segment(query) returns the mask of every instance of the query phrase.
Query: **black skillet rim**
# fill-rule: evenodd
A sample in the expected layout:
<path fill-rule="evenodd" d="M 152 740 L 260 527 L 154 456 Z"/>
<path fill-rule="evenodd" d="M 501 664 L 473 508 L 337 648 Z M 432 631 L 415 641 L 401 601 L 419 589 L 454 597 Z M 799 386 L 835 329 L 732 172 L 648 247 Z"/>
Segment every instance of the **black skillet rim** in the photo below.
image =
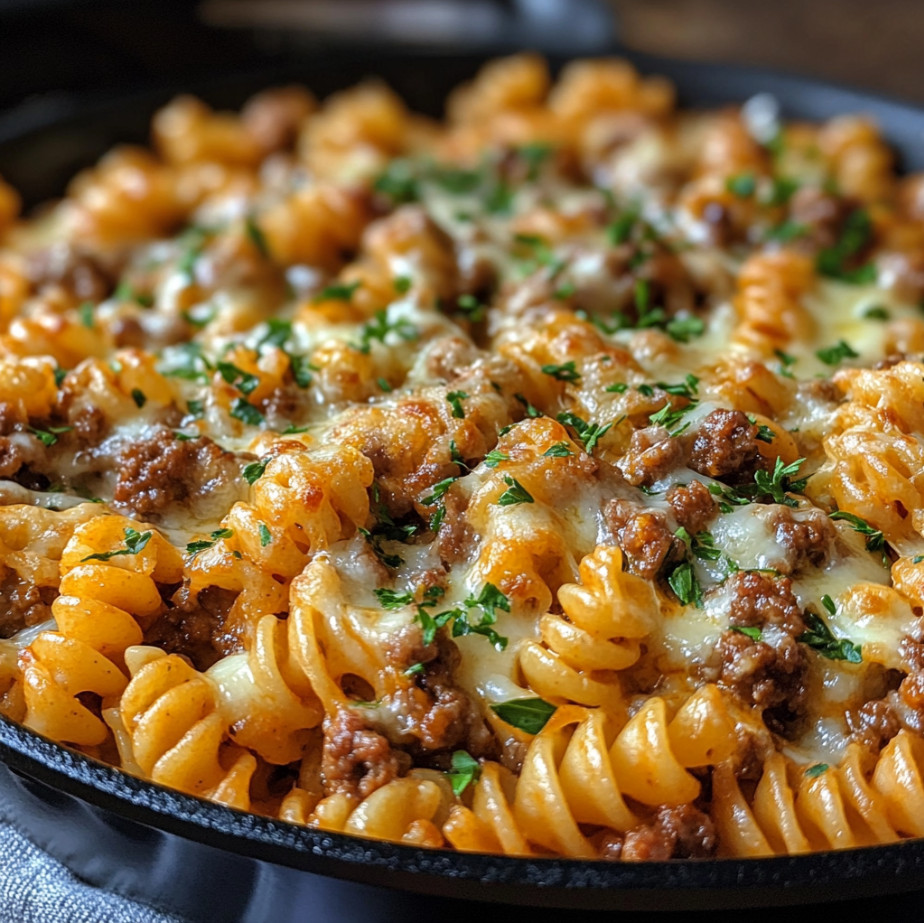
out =
<path fill-rule="evenodd" d="M 327 876 L 422 894 L 562 907 L 618 910 L 620 895 L 648 895 L 661 908 L 675 906 L 677 895 L 699 895 L 699 907 L 779 906 L 900 893 L 924 888 L 924 838 L 854 849 L 755 859 L 676 860 L 635 864 L 553 858 L 529 858 L 423 849 L 314 830 L 235 810 L 142 780 L 63 746 L 0 716 L 0 758 L 14 774 L 57 790 L 89 806 L 137 824 L 258 861 Z M 611 53 L 630 60 L 644 73 L 662 73 L 677 84 L 682 104 L 708 106 L 739 101 L 757 92 L 768 92 L 781 100 L 784 117 L 827 118 L 838 112 L 866 112 L 875 116 L 905 164 L 924 170 L 924 109 L 887 97 L 811 78 L 740 66 L 673 60 L 617 48 Z M 87 100 L 58 100 L 45 115 L 33 112 L 20 132 L 9 132 L 10 120 L 3 119 L 0 144 L 52 128 L 56 120 L 72 117 Z M 120 99 L 91 99 L 88 111 L 161 97 L 172 89 L 159 88 Z M 236 80 L 292 78 L 290 67 L 273 66 Z M 417 55 L 419 63 L 433 65 L 438 59 Z M 485 55 L 460 55 L 476 65 Z M 204 96 L 216 81 L 204 81 Z"/>

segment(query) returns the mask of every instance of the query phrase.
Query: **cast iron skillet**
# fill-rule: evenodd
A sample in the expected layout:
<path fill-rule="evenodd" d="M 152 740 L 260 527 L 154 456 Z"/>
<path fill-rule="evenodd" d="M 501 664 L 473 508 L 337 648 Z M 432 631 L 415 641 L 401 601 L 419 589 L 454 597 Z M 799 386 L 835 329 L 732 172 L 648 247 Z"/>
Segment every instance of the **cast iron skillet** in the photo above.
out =
<path fill-rule="evenodd" d="M 194 920 L 288 921 L 343 918 L 359 920 L 470 919 L 485 907 L 469 901 L 529 905 L 532 919 L 543 918 L 543 907 L 583 912 L 589 911 L 710 910 L 710 921 L 724 908 L 762 908 L 881 896 L 875 907 L 910 912 L 921 905 L 911 891 L 924 891 L 924 840 L 864 849 L 755 860 L 695 860 L 633 864 L 518 858 L 424 850 L 296 827 L 211 804 L 126 775 L 0 718 L 0 808 L 51 854 L 88 881 Z M 189 89 L 216 105 L 238 106 L 251 91 L 296 79 L 322 94 L 351 85 L 369 74 L 381 75 L 417 109 L 436 114 L 447 92 L 484 62 L 481 57 L 341 53 L 335 60 L 278 63 L 248 73 L 121 97 L 41 100 L 0 119 L 0 172 L 35 202 L 61 193 L 67 177 L 119 141 L 144 141 L 151 113 L 177 91 Z M 734 67 L 664 60 L 620 51 L 644 72 L 665 74 L 677 83 L 683 105 L 706 107 L 742 101 L 759 92 L 770 92 L 781 102 L 784 117 L 820 120 L 840 113 L 867 112 L 878 120 L 907 170 L 924 169 L 924 112 L 907 105 L 816 81 Z"/>

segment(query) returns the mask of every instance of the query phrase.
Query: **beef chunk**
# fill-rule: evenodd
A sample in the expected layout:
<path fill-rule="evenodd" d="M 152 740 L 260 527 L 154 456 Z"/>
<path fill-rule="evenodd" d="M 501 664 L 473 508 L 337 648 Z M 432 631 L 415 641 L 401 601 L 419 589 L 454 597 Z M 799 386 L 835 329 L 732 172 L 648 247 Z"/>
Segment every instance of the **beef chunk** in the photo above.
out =
<path fill-rule="evenodd" d="M 671 859 L 706 858 L 714 856 L 717 848 L 717 839 L 713 823 L 710 817 L 692 805 L 661 805 L 652 820 L 629 830 L 623 837 L 613 834 L 606 835 L 601 844 L 601 858 L 625 861 L 663 861 Z"/>
<path fill-rule="evenodd" d="M 789 578 L 772 578 L 763 574 L 739 573 L 730 578 L 726 586 L 733 595 L 730 610 L 730 623 L 733 628 L 759 628 L 761 638 L 755 639 L 740 631 L 730 630 L 723 633 L 704 672 L 707 679 L 717 682 L 734 692 L 744 701 L 761 709 L 766 724 L 774 732 L 785 735 L 791 733 L 804 712 L 808 693 L 807 684 L 808 660 L 804 647 L 796 640 L 805 628 L 798 603 L 793 595 Z"/>
<path fill-rule="evenodd" d="M 8 638 L 22 629 L 39 623 L 51 617 L 51 604 L 58 592 L 52 587 L 40 587 L 26 582 L 13 570 L 0 565 L 0 638 Z"/>
<path fill-rule="evenodd" d="M 140 517 L 146 518 L 160 513 L 171 504 L 210 490 L 239 475 L 232 455 L 206 437 L 188 441 L 179 441 L 171 430 L 161 427 L 153 436 L 127 446 L 120 454 L 118 460 L 118 478 L 114 493 L 115 502 Z"/>
<path fill-rule="evenodd" d="M 744 483 L 752 480 L 755 472 L 763 466 L 763 457 L 760 453 L 757 439 L 758 427 L 750 422 L 743 411 L 720 409 L 712 412 L 704 419 L 693 441 L 688 464 L 690 468 L 709 477 L 726 480 L 732 483 Z"/>
<path fill-rule="evenodd" d="M 360 715 L 350 709 L 342 709 L 335 714 L 326 716 L 323 723 L 323 733 L 324 737 L 321 770 L 325 794 L 343 793 L 356 797 L 364 798 L 397 777 L 400 764 L 387 739 L 367 726 Z"/>
<path fill-rule="evenodd" d="M 891 705 L 884 700 L 873 700 L 865 703 L 857 709 L 849 709 L 846 714 L 847 723 L 853 739 L 872 752 L 877 754 L 884 745 L 896 735 L 900 729 L 900 724 Z"/>
<path fill-rule="evenodd" d="M 646 509 L 630 501 L 615 499 L 608 502 L 604 509 L 604 519 L 626 557 L 628 570 L 647 579 L 654 578 L 668 561 L 678 559 L 683 553 L 683 543 L 676 538 L 665 514 L 659 511 Z"/>
<path fill-rule="evenodd" d="M 683 527 L 692 535 L 696 534 L 707 529 L 716 512 L 717 505 L 709 491 L 700 481 L 693 481 L 687 485 L 677 485 L 668 490 L 666 498 L 672 509 L 678 524 Z"/>
<path fill-rule="evenodd" d="M 796 512 L 786 506 L 777 506 L 770 515 L 770 525 L 775 531 L 776 541 L 787 551 L 787 559 L 791 571 L 796 571 L 807 566 L 822 567 L 828 562 L 836 532 L 828 516 L 820 510 L 813 510 Z"/>
<path fill-rule="evenodd" d="M 401 666 L 409 667 L 416 663 L 424 664 L 417 684 L 400 689 L 391 699 L 399 701 L 400 731 L 411 742 L 400 741 L 413 750 L 433 751 L 454 749 L 468 742 L 470 731 L 480 721 L 466 692 L 456 685 L 454 675 L 461 658 L 457 646 L 450 640 L 440 635 L 429 645 L 423 645 L 419 626 L 413 626 L 415 630 L 404 632 L 398 646 L 392 645 L 391 653 L 405 655 L 408 659 L 400 661 Z"/>
<path fill-rule="evenodd" d="M 36 291 L 48 285 L 59 285 L 77 299 L 97 302 L 104 299 L 112 290 L 113 280 L 109 271 L 92 255 L 71 244 L 59 243 L 30 255 L 27 266 L 27 274 Z"/>
<path fill-rule="evenodd" d="M 628 453 L 619 461 L 618 466 L 629 483 L 635 486 L 649 486 L 669 474 L 682 461 L 683 451 L 680 442 L 672 437 L 663 426 L 651 426 L 633 432 Z"/>

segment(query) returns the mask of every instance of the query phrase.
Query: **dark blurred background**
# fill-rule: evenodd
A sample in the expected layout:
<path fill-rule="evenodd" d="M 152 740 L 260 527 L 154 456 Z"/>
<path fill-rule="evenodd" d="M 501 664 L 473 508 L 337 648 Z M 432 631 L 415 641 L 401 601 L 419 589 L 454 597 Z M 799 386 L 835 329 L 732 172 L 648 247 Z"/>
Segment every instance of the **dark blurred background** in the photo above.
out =
<path fill-rule="evenodd" d="M 924 102 L 924 4 L 913 0 L 557 0 L 307 0 L 0 0 L 0 109 L 7 109 L 34 93 L 111 86 L 130 88 L 168 74 L 172 77 L 246 66 L 254 55 L 290 55 L 345 39 L 431 48 L 477 44 L 485 48 L 542 47 L 581 54 L 601 51 L 615 38 L 638 50 L 687 58 L 754 64 L 814 75 Z"/>

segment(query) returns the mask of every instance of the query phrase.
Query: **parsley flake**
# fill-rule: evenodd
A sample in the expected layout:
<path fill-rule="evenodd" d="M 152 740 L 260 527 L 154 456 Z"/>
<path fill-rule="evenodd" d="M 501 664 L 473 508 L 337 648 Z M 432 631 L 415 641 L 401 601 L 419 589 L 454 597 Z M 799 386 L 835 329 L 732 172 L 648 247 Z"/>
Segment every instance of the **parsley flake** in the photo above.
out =
<path fill-rule="evenodd" d="M 580 373 L 576 370 L 575 362 L 572 360 L 562 364 L 547 364 L 542 366 L 541 371 L 559 381 L 576 383 L 580 381 L 581 377 Z"/>
<path fill-rule="evenodd" d="M 535 503 L 534 499 L 530 493 L 522 486 L 518 480 L 505 474 L 503 478 L 504 483 L 508 485 L 508 489 L 501 494 L 497 501 L 498 505 L 502 506 L 517 505 L 523 503 Z"/>
<path fill-rule="evenodd" d="M 556 706 L 540 698 L 523 698 L 509 700 L 505 702 L 491 704 L 491 709 L 504 721 L 508 724 L 531 735 L 537 734 L 543 729 L 557 709 Z"/>
<path fill-rule="evenodd" d="M 209 539 L 194 541 L 187 544 L 186 551 L 192 557 L 212 547 L 220 540 L 233 537 L 233 530 L 229 528 L 221 528 L 210 533 Z"/>
<path fill-rule="evenodd" d="M 150 531 L 140 533 L 131 527 L 124 530 L 125 548 L 106 552 L 92 554 L 82 559 L 81 563 L 93 560 L 107 561 L 114 557 L 126 555 L 134 555 L 140 553 L 146 546 L 154 534 Z"/>
<path fill-rule="evenodd" d="M 845 359 L 850 358 L 857 358 L 859 355 L 850 345 L 841 339 L 838 343 L 831 347 L 824 348 L 816 351 L 816 355 L 823 363 L 833 366 L 837 365 Z"/>

